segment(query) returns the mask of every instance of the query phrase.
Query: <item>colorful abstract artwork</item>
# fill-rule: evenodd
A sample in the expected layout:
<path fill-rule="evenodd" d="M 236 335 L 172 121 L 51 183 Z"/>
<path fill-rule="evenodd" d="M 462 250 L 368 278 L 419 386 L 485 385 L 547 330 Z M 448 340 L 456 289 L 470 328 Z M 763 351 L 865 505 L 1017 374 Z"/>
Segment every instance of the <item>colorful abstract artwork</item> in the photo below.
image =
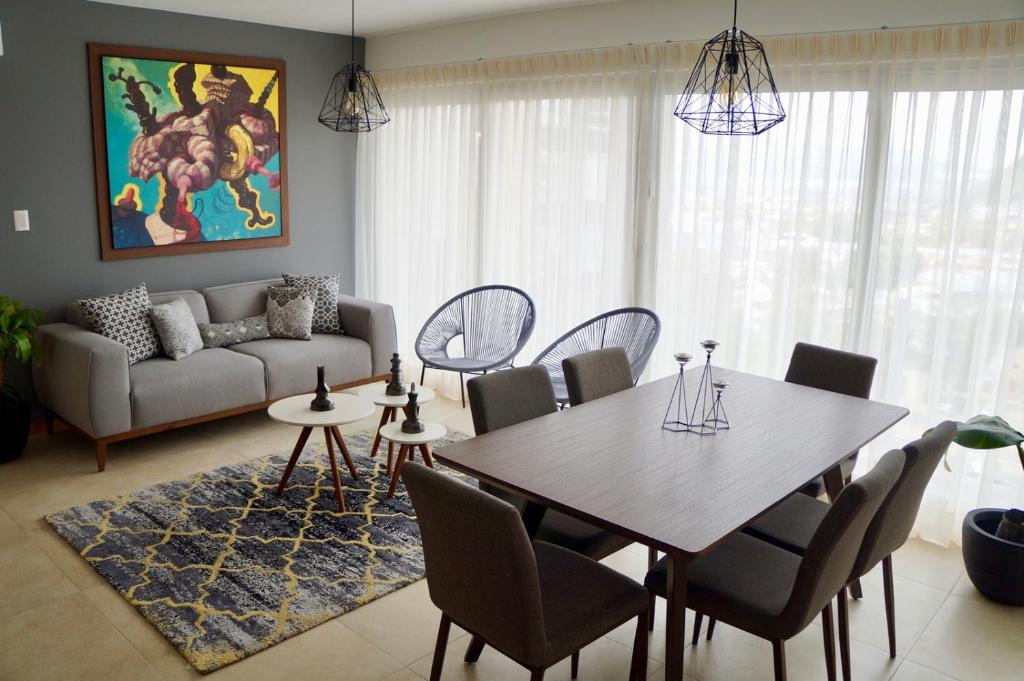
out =
<path fill-rule="evenodd" d="M 284 63 L 278 60 L 183 53 L 154 49 L 90 44 L 91 89 L 102 253 L 105 260 L 215 250 L 284 245 L 288 244 Z"/>

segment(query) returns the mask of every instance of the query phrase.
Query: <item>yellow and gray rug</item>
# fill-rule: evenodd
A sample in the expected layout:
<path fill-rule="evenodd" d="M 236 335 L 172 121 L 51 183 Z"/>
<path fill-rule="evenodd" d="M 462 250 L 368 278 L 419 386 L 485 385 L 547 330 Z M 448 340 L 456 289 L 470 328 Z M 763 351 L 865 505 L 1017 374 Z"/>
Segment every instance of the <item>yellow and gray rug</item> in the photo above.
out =
<path fill-rule="evenodd" d="M 393 499 L 387 499 L 386 450 L 373 459 L 367 458 L 372 434 L 359 434 L 345 437 L 362 480 L 354 483 L 342 466 L 347 513 L 337 513 L 329 464 L 322 442 L 308 445 L 281 497 L 274 492 L 289 455 L 278 455 L 197 474 L 187 479 L 160 484 L 123 497 L 89 503 L 48 516 L 46 520 L 201 672 L 212 671 L 262 650 L 420 579 L 424 573 L 421 544 L 413 509 L 402 487 Z M 448 441 L 468 437 L 455 432 Z"/>

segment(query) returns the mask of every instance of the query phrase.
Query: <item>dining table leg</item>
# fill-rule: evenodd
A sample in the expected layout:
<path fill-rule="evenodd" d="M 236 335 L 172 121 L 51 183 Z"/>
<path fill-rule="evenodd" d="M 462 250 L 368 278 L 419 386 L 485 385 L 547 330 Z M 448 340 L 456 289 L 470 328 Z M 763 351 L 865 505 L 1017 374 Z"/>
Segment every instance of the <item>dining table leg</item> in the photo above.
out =
<path fill-rule="evenodd" d="M 683 681 L 684 649 L 686 645 L 686 609 L 688 557 L 673 551 L 669 555 L 667 581 L 667 612 L 665 681 Z"/>

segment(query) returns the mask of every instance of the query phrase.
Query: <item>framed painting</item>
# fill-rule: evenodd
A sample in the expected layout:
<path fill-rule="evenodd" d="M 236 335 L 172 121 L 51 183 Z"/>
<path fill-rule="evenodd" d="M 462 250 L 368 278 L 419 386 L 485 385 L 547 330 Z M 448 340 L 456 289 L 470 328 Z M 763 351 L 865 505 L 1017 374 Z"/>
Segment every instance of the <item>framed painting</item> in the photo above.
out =
<path fill-rule="evenodd" d="M 286 68 L 283 60 L 219 55 L 89 43 L 88 48 L 96 178 L 102 259 L 108 260 L 283 245 L 289 244 L 286 148 Z"/>

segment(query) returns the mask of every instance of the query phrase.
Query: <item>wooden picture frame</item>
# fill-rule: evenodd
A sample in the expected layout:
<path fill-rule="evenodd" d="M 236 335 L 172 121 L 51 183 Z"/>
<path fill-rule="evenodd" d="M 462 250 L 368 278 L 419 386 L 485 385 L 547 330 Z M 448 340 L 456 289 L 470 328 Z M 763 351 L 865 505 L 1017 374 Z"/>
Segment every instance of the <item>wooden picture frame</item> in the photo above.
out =
<path fill-rule="evenodd" d="M 102 260 L 111 260 L 215 251 L 285 246 L 289 245 L 287 156 L 286 69 L 284 60 L 89 43 L 88 55 L 97 199 Z"/>

